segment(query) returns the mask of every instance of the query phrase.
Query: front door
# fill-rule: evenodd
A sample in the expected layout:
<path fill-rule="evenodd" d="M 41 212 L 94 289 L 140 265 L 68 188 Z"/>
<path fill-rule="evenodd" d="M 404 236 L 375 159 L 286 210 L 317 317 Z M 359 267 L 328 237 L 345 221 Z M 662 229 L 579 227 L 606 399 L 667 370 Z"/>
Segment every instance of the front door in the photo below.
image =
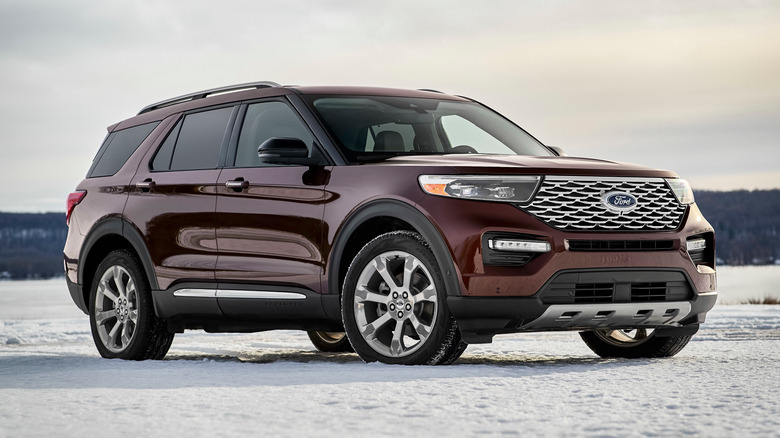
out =
<path fill-rule="evenodd" d="M 313 292 L 319 292 L 324 263 L 321 247 L 323 239 L 322 221 L 325 199 L 324 189 L 328 173 L 326 169 L 291 165 L 268 165 L 260 162 L 257 151 L 260 144 L 271 137 L 298 138 L 311 147 L 310 156 L 320 153 L 315 149 L 314 137 L 294 109 L 285 100 L 270 100 L 247 105 L 239 116 L 243 118 L 240 132 L 217 182 L 217 212 L 216 235 L 219 252 L 216 269 L 216 277 L 221 289 L 242 284 L 257 290 L 284 291 L 302 287 Z M 220 299 L 220 305 L 226 313 L 241 313 L 240 305 L 233 306 L 226 300 Z"/>

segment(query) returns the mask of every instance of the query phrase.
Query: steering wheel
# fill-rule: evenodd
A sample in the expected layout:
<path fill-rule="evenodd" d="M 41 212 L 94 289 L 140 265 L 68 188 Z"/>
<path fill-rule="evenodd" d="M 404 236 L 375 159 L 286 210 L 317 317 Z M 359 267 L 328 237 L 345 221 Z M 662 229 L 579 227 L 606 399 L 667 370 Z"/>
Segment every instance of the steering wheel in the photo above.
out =
<path fill-rule="evenodd" d="M 460 145 L 453 147 L 450 151 L 451 153 L 462 154 L 477 154 L 478 152 L 477 150 L 472 147 L 468 145 Z"/>

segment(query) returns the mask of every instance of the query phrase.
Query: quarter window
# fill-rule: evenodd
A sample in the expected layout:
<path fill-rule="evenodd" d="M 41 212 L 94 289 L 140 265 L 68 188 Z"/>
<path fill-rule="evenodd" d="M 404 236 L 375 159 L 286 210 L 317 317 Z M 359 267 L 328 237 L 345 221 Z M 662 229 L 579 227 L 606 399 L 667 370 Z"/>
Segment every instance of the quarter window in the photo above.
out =
<path fill-rule="evenodd" d="M 118 171 L 158 124 L 160 122 L 153 122 L 113 132 L 108 135 L 95 158 L 92 166 L 87 175 L 88 178 L 97 177 L 102 177 L 114 175 Z"/>

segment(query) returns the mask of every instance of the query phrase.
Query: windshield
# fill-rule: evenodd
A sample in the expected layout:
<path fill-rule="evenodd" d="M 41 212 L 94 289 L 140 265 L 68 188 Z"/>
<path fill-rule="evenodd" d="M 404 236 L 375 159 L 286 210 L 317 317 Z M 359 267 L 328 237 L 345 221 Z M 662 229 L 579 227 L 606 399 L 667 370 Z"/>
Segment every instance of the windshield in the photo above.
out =
<path fill-rule="evenodd" d="M 476 103 L 470 102 L 415 98 L 363 96 L 304 96 L 325 123 L 346 157 L 351 162 L 367 161 L 401 155 L 466 154 L 493 154 L 551 156 L 551 152 L 526 132 L 498 114 Z"/>

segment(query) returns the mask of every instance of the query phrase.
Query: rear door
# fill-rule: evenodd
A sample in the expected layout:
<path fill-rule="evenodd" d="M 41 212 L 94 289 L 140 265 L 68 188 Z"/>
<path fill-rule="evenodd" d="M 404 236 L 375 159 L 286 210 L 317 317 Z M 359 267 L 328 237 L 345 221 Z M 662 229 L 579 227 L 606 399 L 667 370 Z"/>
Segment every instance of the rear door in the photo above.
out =
<path fill-rule="evenodd" d="M 325 200 L 324 186 L 329 172 L 324 168 L 293 165 L 269 165 L 260 162 L 257 151 L 260 144 L 273 137 L 302 139 L 310 148 L 309 157 L 320 154 L 313 135 L 301 118 L 284 98 L 250 103 L 242 107 L 236 124 L 240 129 L 232 140 L 226 162 L 217 182 L 217 209 L 216 236 L 219 253 L 216 270 L 216 276 L 221 289 L 246 289 L 246 293 L 231 293 L 229 298 L 219 298 L 220 306 L 226 314 L 257 314 L 251 307 L 263 304 L 251 299 L 275 296 L 284 299 L 284 292 L 297 291 L 304 296 L 319 291 L 324 264 L 321 248 L 323 236 L 322 220 Z"/>
<path fill-rule="evenodd" d="M 138 227 L 145 240 L 153 261 L 160 289 L 166 289 L 175 282 L 213 281 L 217 257 L 215 226 L 216 218 L 216 187 L 222 153 L 229 136 L 229 129 L 239 106 L 229 106 L 184 114 L 157 149 L 150 150 L 147 164 L 142 164 L 131 183 L 133 187 L 125 209 L 125 216 Z"/>

